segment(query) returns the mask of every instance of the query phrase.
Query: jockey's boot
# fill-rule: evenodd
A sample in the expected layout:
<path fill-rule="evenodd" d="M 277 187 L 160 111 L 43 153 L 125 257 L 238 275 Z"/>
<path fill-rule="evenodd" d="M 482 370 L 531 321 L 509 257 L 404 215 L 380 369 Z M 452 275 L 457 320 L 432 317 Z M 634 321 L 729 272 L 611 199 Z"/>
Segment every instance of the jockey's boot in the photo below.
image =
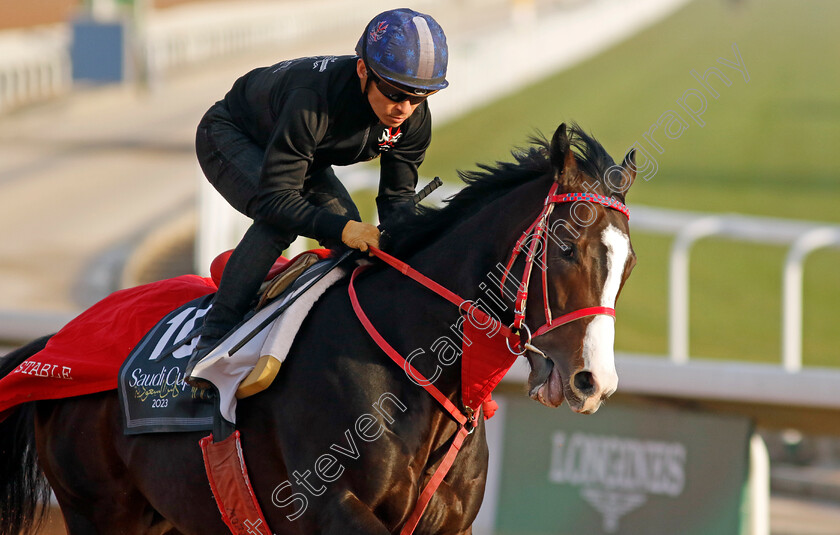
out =
<path fill-rule="evenodd" d="M 199 338 L 187 364 L 184 372 L 185 378 L 185 382 L 198 389 L 206 389 L 213 385 L 204 379 L 191 376 L 196 365 L 207 356 L 218 343 L 220 339 L 202 335 Z"/>

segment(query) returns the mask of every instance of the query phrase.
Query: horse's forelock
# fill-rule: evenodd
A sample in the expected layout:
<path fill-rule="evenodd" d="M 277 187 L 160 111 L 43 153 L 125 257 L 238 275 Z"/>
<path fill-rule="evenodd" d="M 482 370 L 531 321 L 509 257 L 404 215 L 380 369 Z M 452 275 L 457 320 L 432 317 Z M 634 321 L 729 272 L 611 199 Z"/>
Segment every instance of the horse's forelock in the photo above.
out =
<path fill-rule="evenodd" d="M 561 187 L 567 190 L 580 188 L 583 181 L 596 185 L 600 191 L 596 192 L 608 197 L 615 197 L 623 202 L 624 194 L 612 187 L 607 179 L 610 169 L 616 165 L 613 159 L 602 145 L 590 135 L 585 132 L 578 124 L 573 123 L 567 132 L 570 145 L 575 152 L 575 159 L 580 173 L 585 176 L 571 177 L 559 177 Z M 569 181 L 576 181 L 570 184 Z"/>

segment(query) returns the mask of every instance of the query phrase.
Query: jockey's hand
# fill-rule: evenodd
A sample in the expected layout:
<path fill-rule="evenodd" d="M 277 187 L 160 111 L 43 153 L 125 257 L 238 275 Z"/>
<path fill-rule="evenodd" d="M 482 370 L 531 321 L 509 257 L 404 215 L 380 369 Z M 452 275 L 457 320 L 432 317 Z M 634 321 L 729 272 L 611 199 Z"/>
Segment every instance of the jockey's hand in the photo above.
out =
<path fill-rule="evenodd" d="M 342 232 L 341 238 L 343 243 L 349 247 L 363 251 L 368 251 L 370 245 L 378 248 L 379 244 L 380 232 L 378 228 L 371 224 L 352 220 L 347 223 Z"/>

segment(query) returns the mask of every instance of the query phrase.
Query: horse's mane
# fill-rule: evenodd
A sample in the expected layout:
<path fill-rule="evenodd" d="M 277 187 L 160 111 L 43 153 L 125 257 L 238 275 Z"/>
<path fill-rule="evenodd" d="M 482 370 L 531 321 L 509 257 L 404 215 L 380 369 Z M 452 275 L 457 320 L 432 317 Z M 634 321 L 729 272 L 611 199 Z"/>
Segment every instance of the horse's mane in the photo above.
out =
<path fill-rule="evenodd" d="M 550 159 L 550 141 L 539 132 L 530 138 L 530 146 L 514 148 L 511 152 L 514 162 L 497 162 L 493 165 L 477 164 L 479 169 L 472 171 L 457 171 L 460 178 L 466 186 L 446 201 L 441 209 L 422 205 L 418 206 L 416 215 L 391 222 L 386 227 L 386 239 L 383 245 L 388 251 L 397 256 L 407 255 L 424 247 L 441 236 L 460 221 L 467 219 L 488 204 L 521 185 L 537 179 L 553 171 Z M 572 124 L 568 134 L 571 146 L 578 150 L 575 155 L 580 172 L 597 179 L 605 195 L 609 196 L 612 192 L 604 179 L 607 170 L 614 165 L 614 161 L 599 142 L 585 132 L 576 124 Z"/>

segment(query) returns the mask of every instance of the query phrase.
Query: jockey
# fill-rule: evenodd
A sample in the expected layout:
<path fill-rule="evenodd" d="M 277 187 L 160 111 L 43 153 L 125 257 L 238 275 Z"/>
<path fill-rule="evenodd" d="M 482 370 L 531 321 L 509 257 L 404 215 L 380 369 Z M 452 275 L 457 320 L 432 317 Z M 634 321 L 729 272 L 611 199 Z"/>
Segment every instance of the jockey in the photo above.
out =
<path fill-rule="evenodd" d="M 378 227 L 362 221 L 358 210 L 331 167 L 380 158 L 380 184 L 376 203 L 380 221 L 414 210 L 413 196 L 418 179 L 418 170 L 430 142 L 431 118 L 426 97 L 446 87 L 447 47 L 444 31 L 432 17 L 409 9 L 394 9 L 379 14 L 367 25 L 356 47 L 356 55 L 300 58 L 251 71 L 237 80 L 225 97 L 210 108 L 198 125 L 196 144 L 199 162 L 208 180 L 234 208 L 254 220 L 230 258 L 185 373 L 188 377 L 196 364 L 245 316 L 272 264 L 299 234 L 312 238 L 328 246 L 344 245 L 363 251 L 379 243 Z"/>

